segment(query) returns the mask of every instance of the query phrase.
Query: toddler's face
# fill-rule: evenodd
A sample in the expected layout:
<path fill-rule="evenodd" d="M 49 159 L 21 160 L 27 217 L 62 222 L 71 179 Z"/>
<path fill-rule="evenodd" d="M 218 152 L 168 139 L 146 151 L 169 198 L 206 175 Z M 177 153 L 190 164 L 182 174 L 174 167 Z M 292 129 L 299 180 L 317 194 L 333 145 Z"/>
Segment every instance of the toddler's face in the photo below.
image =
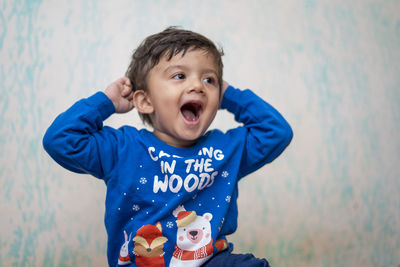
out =
<path fill-rule="evenodd" d="M 217 66 L 215 63 L 214 57 L 203 50 L 198 49 L 187 51 L 183 58 L 181 53 L 171 58 L 168 62 L 166 57 L 162 57 L 159 62 L 149 73 L 147 77 L 148 93 L 148 97 L 154 110 L 150 115 L 152 120 L 155 135 L 161 140 L 172 146 L 181 147 L 185 147 L 193 145 L 199 137 L 203 135 L 210 125 L 214 118 L 219 108 L 219 103 L 220 91 L 217 74 Z"/>

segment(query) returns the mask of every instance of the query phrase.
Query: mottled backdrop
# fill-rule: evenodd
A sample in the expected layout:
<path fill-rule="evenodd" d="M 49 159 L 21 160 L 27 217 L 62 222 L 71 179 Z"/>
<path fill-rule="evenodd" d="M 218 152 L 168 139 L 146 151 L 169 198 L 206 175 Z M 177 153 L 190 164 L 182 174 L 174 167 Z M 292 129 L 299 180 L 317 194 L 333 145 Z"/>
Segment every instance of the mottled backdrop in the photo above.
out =
<path fill-rule="evenodd" d="M 89 176 L 73 174 L 59 167 L 42 149 L 41 140 L 45 130 L 57 115 L 78 99 L 104 89 L 112 81 L 124 74 L 132 50 L 148 35 L 162 30 L 169 25 L 177 25 L 202 33 L 224 47 L 225 79 L 240 88 L 251 88 L 281 111 L 293 127 L 295 136 L 291 145 L 280 158 L 240 182 L 240 207 L 239 230 L 229 239 L 235 243 L 237 252 L 251 252 L 260 257 L 267 257 L 274 266 L 400 266 L 400 0 L 386 0 L 212 1 L 181 1 L 0 0 L 0 266 L 106 266 L 106 236 L 103 220 L 105 193 L 104 183 Z M 115 126 L 126 124 L 142 125 L 135 111 L 122 116 L 113 115 L 106 123 Z M 220 113 L 212 126 L 226 129 L 234 124 L 230 114 Z"/>

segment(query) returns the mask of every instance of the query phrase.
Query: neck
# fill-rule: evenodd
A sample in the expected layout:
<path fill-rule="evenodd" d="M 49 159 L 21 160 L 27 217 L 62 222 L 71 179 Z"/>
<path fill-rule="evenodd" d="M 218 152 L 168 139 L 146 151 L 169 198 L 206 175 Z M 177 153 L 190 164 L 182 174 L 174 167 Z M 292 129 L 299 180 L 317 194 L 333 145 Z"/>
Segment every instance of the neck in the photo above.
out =
<path fill-rule="evenodd" d="M 193 146 L 197 141 L 198 140 L 185 140 L 173 138 L 173 137 L 156 129 L 154 129 L 153 133 L 158 139 L 171 146 L 181 148 L 185 148 Z"/>

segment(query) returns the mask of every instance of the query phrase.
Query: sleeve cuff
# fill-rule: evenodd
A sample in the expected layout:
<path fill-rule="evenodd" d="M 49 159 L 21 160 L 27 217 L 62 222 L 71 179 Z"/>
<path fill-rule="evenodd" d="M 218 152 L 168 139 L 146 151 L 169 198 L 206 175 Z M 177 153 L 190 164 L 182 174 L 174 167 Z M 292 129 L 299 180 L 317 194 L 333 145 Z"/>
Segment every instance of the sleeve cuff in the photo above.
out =
<path fill-rule="evenodd" d="M 103 121 L 107 119 L 109 117 L 114 113 L 115 113 L 115 108 L 112 102 L 104 93 L 104 92 L 99 91 L 93 95 L 86 99 L 90 105 L 96 106 L 97 109 L 100 114 Z"/>
<path fill-rule="evenodd" d="M 234 98 L 235 90 L 238 90 L 233 87 L 234 86 L 229 85 L 226 90 L 223 97 L 221 104 L 221 109 L 227 109 L 229 105 L 230 106 L 231 103 L 231 99 Z"/>

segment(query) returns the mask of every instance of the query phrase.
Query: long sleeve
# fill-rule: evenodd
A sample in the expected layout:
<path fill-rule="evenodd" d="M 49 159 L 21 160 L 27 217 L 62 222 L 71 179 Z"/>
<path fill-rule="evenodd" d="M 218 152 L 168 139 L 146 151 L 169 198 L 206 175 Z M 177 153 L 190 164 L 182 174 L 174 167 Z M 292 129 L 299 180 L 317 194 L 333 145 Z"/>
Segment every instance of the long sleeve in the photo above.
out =
<path fill-rule="evenodd" d="M 243 152 L 241 165 L 239 173 L 241 177 L 245 176 L 277 158 L 281 154 L 291 141 L 293 134 L 291 127 L 279 112 L 266 102 L 249 90 L 240 90 L 229 86 L 226 91 L 220 108 L 226 109 L 234 115 L 236 121 L 243 123 L 246 131 L 245 138 L 245 148 Z"/>
<path fill-rule="evenodd" d="M 107 172 L 111 170 L 115 160 L 115 146 L 112 145 L 118 137 L 118 131 L 109 127 L 103 127 L 103 121 L 115 112 L 113 104 L 101 91 L 86 99 L 83 99 L 77 102 L 66 111 L 59 115 L 45 133 L 43 140 L 43 146 L 50 156 L 58 163 L 65 168 L 74 172 L 91 174 L 99 178 L 105 178 Z"/>

